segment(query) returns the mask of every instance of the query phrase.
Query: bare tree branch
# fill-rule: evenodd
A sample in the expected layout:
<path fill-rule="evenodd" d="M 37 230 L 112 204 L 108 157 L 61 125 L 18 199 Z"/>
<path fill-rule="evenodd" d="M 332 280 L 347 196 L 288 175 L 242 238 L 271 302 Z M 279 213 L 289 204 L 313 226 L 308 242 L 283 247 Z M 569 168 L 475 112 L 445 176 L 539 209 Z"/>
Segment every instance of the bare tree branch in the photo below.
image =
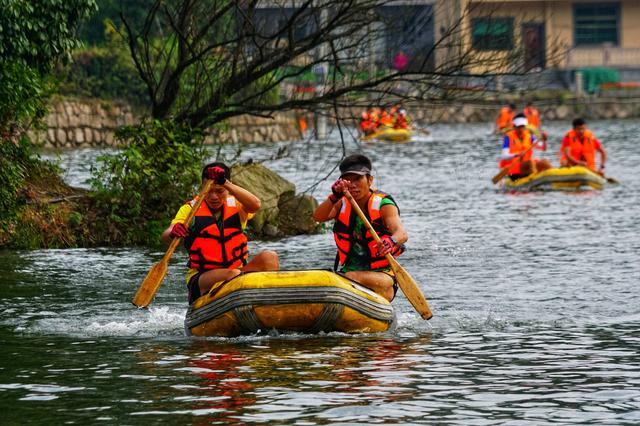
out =
<path fill-rule="evenodd" d="M 404 21 L 425 27 L 433 24 L 436 6 L 420 9 L 431 13 L 416 19 L 410 17 L 384 16 L 398 3 L 388 0 L 243 0 L 156 0 L 140 28 L 136 30 L 123 14 L 130 51 L 137 69 L 148 88 L 152 103 L 151 116 L 160 119 L 171 118 L 198 128 L 204 128 L 241 114 L 269 116 L 275 111 L 291 109 L 312 110 L 362 106 L 385 99 L 389 102 L 439 100 L 458 98 L 464 99 L 478 93 L 474 86 L 480 78 L 521 72 L 521 52 L 516 48 L 502 56 L 476 51 L 469 41 L 468 18 L 482 9 L 484 17 L 493 6 L 475 2 L 434 32 L 434 41 L 415 53 L 411 66 L 404 69 L 393 69 L 388 57 L 397 46 L 389 45 L 389 40 L 400 40 L 411 35 L 414 28 L 402 28 Z M 310 82 L 315 92 L 299 94 L 294 90 L 304 77 L 317 75 L 316 81 Z M 164 31 L 152 31 L 154 21 Z M 316 74 L 329 68 L 329 74 Z"/>

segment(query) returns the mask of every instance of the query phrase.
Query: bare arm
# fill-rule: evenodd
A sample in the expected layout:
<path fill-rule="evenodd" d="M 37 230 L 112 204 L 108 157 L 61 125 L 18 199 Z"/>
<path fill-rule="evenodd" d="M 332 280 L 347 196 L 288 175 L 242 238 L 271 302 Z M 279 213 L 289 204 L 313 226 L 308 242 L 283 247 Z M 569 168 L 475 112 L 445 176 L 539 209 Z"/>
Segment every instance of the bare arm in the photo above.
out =
<path fill-rule="evenodd" d="M 388 204 L 383 206 L 382 206 L 380 211 L 384 223 L 387 228 L 391 234 L 392 237 L 396 240 L 398 245 L 401 245 L 408 241 L 408 235 L 405 230 L 402 222 L 398 212 L 398 208 L 394 205 Z"/>
<path fill-rule="evenodd" d="M 348 202 L 338 194 L 344 194 L 344 191 L 348 189 L 348 182 L 341 179 L 339 179 L 332 185 L 332 192 L 316 209 L 313 214 L 313 219 L 318 222 L 324 222 L 335 218 L 340 210 L 343 202 Z M 336 191 L 338 195 L 334 194 Z"/>
<path fill-rule="evenodd" d="M 600 153 L 600 171 L 602 172 L 605 167 L 606 160 L 607 156 L 606 157 L 606 152 L 602 147 L 598 147 L 597 151 Z"/>
<path fill-rule="evenodd" d="M 572 164 L 573 165 L 580 165 L 585 166 L 587 165 L 585 161 L 582 161 L 573 157 L 570 152 L 570 146 L 569 148 L 568 146 L 564 148 L 564 153 L 566 157 Z"/>
<path fill-rule="evenodd" d="M 165 229 L 161 235 L 161 240 L 166 244 L 168 244 L 172 239 L 170 236 L 171 231 L 173 228 L 174 224 L 172 224 L 167 228 Z"/>
<path fill-rule="evenodd" d="M 259 198 L 247 190 L 239 186 L 234 184 L 227 179 L 222 186 L 243 205 L 244 208 L 247 213 L 254 213 L 261 208 L 261 202 Z"/>
<path fill-rule="evenodd" d="M 331 196 L 329 196 L 317 207 L 313 213 L 313 219 L 318 222 L 325 222 L 335 218 L 341 206 L 344 201 L 343 199 L 339 200 L 334 203 Z"/>

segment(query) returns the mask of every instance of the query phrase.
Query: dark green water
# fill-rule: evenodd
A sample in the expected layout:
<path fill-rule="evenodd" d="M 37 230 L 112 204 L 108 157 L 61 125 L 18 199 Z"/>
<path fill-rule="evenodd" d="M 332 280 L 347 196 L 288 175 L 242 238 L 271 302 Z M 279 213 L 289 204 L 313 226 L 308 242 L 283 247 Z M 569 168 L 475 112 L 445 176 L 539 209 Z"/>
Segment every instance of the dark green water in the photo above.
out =
<path fill-rule="evenodd" d="M 487 134 L 487 125 L 435 126 L 432 137 L 403 145 L 367 144 L 361 148 L 374 159 L 378 187 L 395 195 L 410 235 L 409 250 L 400 260 L 422 286 L 436 316 L 429 322 L 421 321 L 403 296 L 395 300 L 399 328 L 386 336 L 304 335 L 248 337 L 237 339 L 196 339 L 184 337 L 185 293 L 182 280 L 184 253 L 174 255 L 168 276 L 150 310 L 134 310 L 129 299 L 150 267 L 163 253 L 138 249 L 49 250 L 0 253 L 0 424 L 240 424 L 263 423 L 308 425 L 319 424 L 640 424 L 640 232 L 639 202 L 640 122 L 591 122 L 611 157 L 606 171 L 623 183 L 600 191 L 568 193 L 498 194 L 489 181 L 495 173 L 500 144 Z M 290 157 L 266 163 L 305 190 L 331 170 L 342 149 L 336 139 L 325 143 L 297 143 L 289 146 Z M 267 248 L 279 251 L 284 269 L 330 267 L 335 252 L 330 234 L 251 243 L 251 251 Z M 79 184 L 87 177 L 85 166 L 97 153 L 91 150 L 62 153 L 60 159 L 72 183 Z M 553 123 L 550 127 L 552 152 L 556 151 L 565 126 Z M 257 146 L 244 152 L 244 157 L 265 158 L 269 149 Z M 330 183 L 323 181 L 313 193 L 318 197 L 326 196 Z M 350 139 L 348 150 L 358 149 Z"/>

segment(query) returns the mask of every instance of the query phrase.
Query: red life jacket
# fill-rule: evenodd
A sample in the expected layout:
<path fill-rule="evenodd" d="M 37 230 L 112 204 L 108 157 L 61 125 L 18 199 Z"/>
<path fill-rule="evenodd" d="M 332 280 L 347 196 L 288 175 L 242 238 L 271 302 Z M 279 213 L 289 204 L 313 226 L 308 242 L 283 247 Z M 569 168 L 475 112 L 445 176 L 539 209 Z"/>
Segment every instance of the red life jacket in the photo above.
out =
<path fill-rule="evenodd" d="M 344 265 L 350 250 L 352 244 L 355 239 L 354 234 L 356 217 L 358 216 L 349 202 L 343 200 L 340 212 L 336 218 L 333 228 L 334 237 L 338 250 L 338 265 Z M 384 224 L 380 212 L 381 203 L 384 198 L 390 198 L 393 202 L 393 198 L 387 194 L 380 192 L 373 192 L 368 200 L 367 209 L 364 213 L 376 232 L 380 237 L 391 234 Z M 365 242 L 368 249 L 369 266 L 371 270 L 389 267 L 389 263 L 385 256 L 381 256 L 377 254 L 377 246 L 374 238 L 367 228 L 365 236 Z M 399 247 L 395 247 L 391 254 L 395 257 L 399 256 L 404 250 L 404 246 Z"/>
<path fill-rule="evenodd" d="M 225 268 L 239 268 L 247 264 L 248 254 L 247 238 L 243 231 L 236 199 L 230 195 L 225 201 L 222 208 L 222 220 L 220 228 L 216 220 L 205 201 L 201 204 L 189 229 L 189 236 L 183 240 L 189 255 L 188 267 L 200 270 L 205 270 Z M 191 206 L 196 201 L 192 199 Z"/>
<path fill-rule="evenodd" d="M 516 155 L 521 153 L 531 147 L 532 143 L 531 133 L 527 130 L 525 130 L 523 140 L 519 139 L 515 129 L 508 132 L 505 136 L 509 138 L 509 153 Z M 498 167 L 503 168 L 510 164 L 514 164 L 509 170 L 509 174 L 520 174 L 522 162 L 530 161 L 533 157 L 533 152 L 531 149 L 529 152 L 519 159 L 514 158 L 508 159 L 501 159 Z"/>
<path fill-rule="evenodd" d="M 586 161 L 589 168 L 596 171 L 596 150 L 597 142 L 592 132 L 588 130 L 585 130 L 582 140 L 580 140 L 575 130 L 571 130 L 566 133 L 564 141 L 568 141 L 569 149 L 572 157 L 582 161 Z M 566 157 L 564 149 L 567 145 L 561 145 L 560 158 L 561 163 L 566 162 Z"/>

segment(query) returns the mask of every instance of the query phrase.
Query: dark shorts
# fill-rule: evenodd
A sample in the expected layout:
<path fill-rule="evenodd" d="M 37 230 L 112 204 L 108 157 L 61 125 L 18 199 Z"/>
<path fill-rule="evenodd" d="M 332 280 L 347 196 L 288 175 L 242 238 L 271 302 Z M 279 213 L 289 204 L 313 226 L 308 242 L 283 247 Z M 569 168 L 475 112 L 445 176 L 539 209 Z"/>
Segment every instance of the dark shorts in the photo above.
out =
<path fill-rule="evenodd" d="M 394 274 L 388 271 L 381 271 L 384 273 L 390 276 L 393 280 L 393 290 L 394 292 L 392 300 L 395 299 L 396 294 L 397 294 L 399 286 L 398 285 L 397 280 Z"/>
<path fill-rule="evenodd" d="M 198 282 L 200 276 L 205 272 L 199 272 L 192 276 L 187 286 L 188 290 L 188 302 L 190 306 L 197 298 L 201 297 L 200 287 Z"/>
<path fill-rule="evenodd" d="M 508 175 L 508 176 L 511 181 L 515 181 L 523 178 L 529 175 L 519 174 L 514 174 L 512 175 Z"/>

